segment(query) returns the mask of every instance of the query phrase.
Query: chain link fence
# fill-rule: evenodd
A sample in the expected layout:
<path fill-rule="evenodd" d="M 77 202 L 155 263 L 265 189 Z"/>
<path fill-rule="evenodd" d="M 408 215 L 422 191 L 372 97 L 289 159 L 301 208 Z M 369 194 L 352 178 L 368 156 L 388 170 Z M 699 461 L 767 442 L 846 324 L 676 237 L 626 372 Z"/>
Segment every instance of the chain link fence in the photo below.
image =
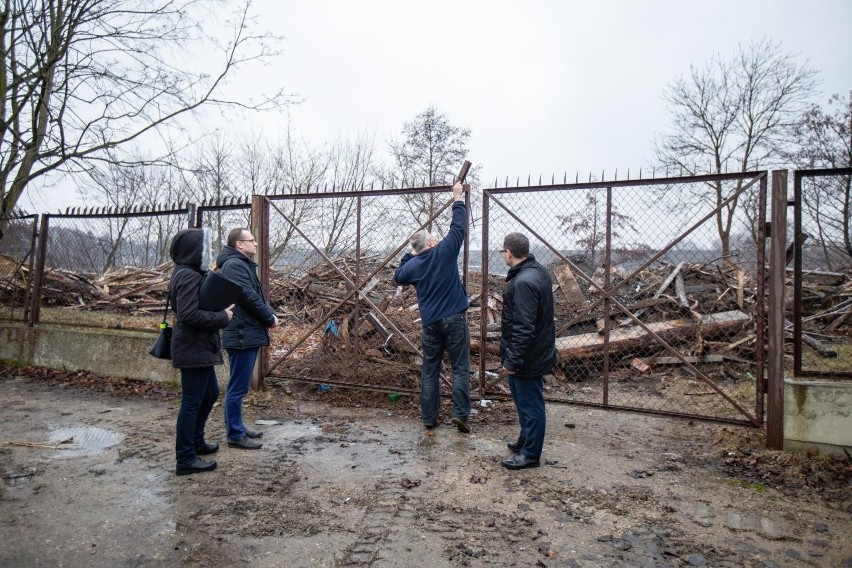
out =
<path fill-rule="evenodd" d="M 21 322 L 31 322 L 30 310 L 34 267 L 35 249 L 38 227 L 38 215 L 21 214 L 9 217 L 0 217 L 0 225 L 3 229 L 3 237 L 0 241 L 0 319 Z"/>
<path fill-rule="evenodd" d="M 274 198 L 269 200 L 269 238 L 270 296 L 285 324 L 274 332 L 269 364 L 272 375 L 314 381 L 324 384 L 348 384 L 395 392 L 416 392 L 419 388 L 421 355 L 419 315 L 413 288 L 396 287 L 393 274 L 410 235 L 419 228 L 412 206 L 412 195 L 421 198 L 425 195 L 435 212 L 443 207 L 449 187 L 403 191 L 388 190 Z M 445 209 L 433 222 L 425 225 L 439 234 L 449 225 Z"/>
<path fill-rule="evenodd" d="M 560 359 L 556 374 L 546 384 L 547 399 L 748 423 L 762 421 L 762 348 L 762 323 L 765 303 L 763 275 L 766 172 L 743 175 L 627 181 L 487 190 L 486 227 L 489 273 L 506 274 L 497 252 L 507 232 L 521 232 L 530 238 L 532 254 L 551 271 L 555 289 L 557 343 Z M 497 337 L 489 337 L 491 348 L 485 349 L 485 389 L 505 394 L 507 389 L 493 374 L 500 365 L 496 355 Z M 487 336 L 499 336 L 500 291 L 491 286 L 488 297 Z M 722 247 L 719 226 L 727 226 L 727 245 Z"/>
<path fill-rule="evenodd" d="M 794 173 L 794 209 L 795 219 L 792 235 L 787 239 L 793 244 L 794 255 L 788 255 L 788 260 L 795 259 L 792 269 L 788 267 L 788 276 L 792 277 L 793 293 L 786 296 L 789 300 L 787 329 L 793 333 L 792 343 L 795 375 L 800 376 L 816 376 L 840 378 L 852 378 L 852 168 L 845 169 L 801 170 Z"/>
<path fill-rule="evenodd" d="M 530 237 L 532 254 L 550 270 L 554 284 L 559 365 L 545 387 L 548 400 L 759 424 L 763 418 L 764 362 L 766 171 L 737 174 L 488 188 L 467 197 L 470 219 L 468 240 L 459 256 L 459 270 L 469 295 L 472 359 L 471 392 L 481 398 L 509 396 L 497 373 L 502 297 L 507 269 L 499 252 L 506 232 L 520 232 Z M 155 329 L 171 270 L 168 249 L 172 236 L 189 224 L 213 227 L 216 249 L 224 245 L 229 229 L 247 226 L 258 234 L 267 295 L 284 324 L 272 331 L 272 344 L 263 365 L 269 376 L 398 392 L 418 392 L 421 365 L 419 312 L 414 288 L 396 286 L 392 277 L 412 232 L 425 227 L 441 239 L 450 223 L 450 187 L 436 187 L 255 197 L 253 202 L 215 203 L 152 211 L 88 210 L 42 216 L 43 280 L 40 290 L 39 321 L 114 328 Z M 26 250 L 8 253 L 35 232 L 35 216 L 16 221 L 15 238 L 2 241 L 13 274 L 33 258 Z M 449 363 L 445 361 L 442 388 L 448 393 Z M 17 296 L 18 312 L 27 307 Z"/>
<path fill-rule="evenodd" d="M 189 224 L 189 208 L 137 211 L 76 211 L 65 214 L 51 214 L 42 216 L 43 277 L 38 291 L 40 298 L 38 318 L 39 322 L 125 329 L 156 329 L 156 321 L 161 315 L 171 269 L 169 246 L 173 236 Z"/>

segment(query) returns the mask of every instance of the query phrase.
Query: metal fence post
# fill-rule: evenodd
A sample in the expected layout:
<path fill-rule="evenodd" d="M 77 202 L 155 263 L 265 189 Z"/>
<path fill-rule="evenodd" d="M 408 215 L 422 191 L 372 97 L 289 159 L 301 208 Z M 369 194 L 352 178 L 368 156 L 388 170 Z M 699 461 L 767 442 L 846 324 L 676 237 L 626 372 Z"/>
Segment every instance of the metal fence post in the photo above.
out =
<path fill-rule="evenodd" d="M 266 197 L 262 195 L 253 195 L 251 205 L 251 231 L 256 240 L 257 248 L 255 259 L 259 266 L 259 277 L 262 289 L 269 295 L 269 275 L 270 271 L 269 262 L 269 203 Z M 258 354 L 258 360 L 255 365 L 251 380 L 252 389 L 258 390 L 264 388 L 264 379 L 269 369 L 269 347 L 261 347 Z"/>
<path fill-rule="evenodd" d="M 42 289 L 43 277 L 45 268 L 49 221 L 50 214 L 42 214 L 40 220 L 40 226 L 38 234 L 38 254 L 33 282 L 33 287 L 31 301 L 31 312 L 30 325 L 33 326 L 39 324 L 41 303 L 42 297 Z"/>
<path fill-rule="evenodd" d="M 768 372 L 766 438 L 767 447 L 773 449 L 783 449 L 784 377 L 785 295 L 786 248 L 787 170 L 772 171 L 769 277 L 768 343 Z"/>

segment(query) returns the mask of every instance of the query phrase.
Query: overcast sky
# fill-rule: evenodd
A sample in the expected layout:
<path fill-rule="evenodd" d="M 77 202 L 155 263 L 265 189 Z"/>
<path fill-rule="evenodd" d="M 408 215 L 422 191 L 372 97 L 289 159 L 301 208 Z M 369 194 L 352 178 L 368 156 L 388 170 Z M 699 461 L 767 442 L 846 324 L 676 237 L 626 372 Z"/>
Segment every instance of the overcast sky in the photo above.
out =
<path fill-rule="evenodd" d="M 669 128 L 662 96 L 667 84 L 694 65 L 702 65 L 716 52 L 728 59 L 739 45 L 766 38 L 783 41 L 783 48 L 807 60 L 820 72 L 823 103 L 835 91 L 846 95 L 852 88 L 852 0 L 717 0 L 713 2 L 667 1 L 466 1 L 432 0 L 427 2 L 344 0 L 328 1 L 258 0 L 254 6 L 261 23 L 286 38 L 284 55 L 260 74 L 241 76 L 236 83 L 248 94 L 259 87 L 281 85 L 305 100 L 289 109 L 289 120 L 299 135 L 316 143 L 365 132 L 374 136 L 378 147 L 428 106 L 434 105 L 456 125 L 471 128 L 470 160 L 480 166 L 483 185 L 507 178 L 580 172 L 580 176 L 638 169 L 651 163 L 652 139 Z M 253 118 L 250 127 L 274 139 L 286 125 L 286 114 Z"/>
<path fill-rule="evenodd" d="M 286 36 L 285 54 L 271 78 L 277 78 L 290 90 L 306 98 L 289 112 L 296 130 L 311 139 L 352 136 L 361 130 L 373 133 L 380 145 L 430 104 L 444 112 L 455 125 L 471 128 L 470 160 L 482 166 L 482 181 L 488 186 L 497 178 L 569 171 L 634 170 L 650 162 L 652 138 L 668 128 L 662 95 L 667 84 L 692 65 L 702 65 L 716 52 L 729 58 L 740 44 L 765 38 L 783 41 L 784 50 L 799 54 L 821 72 L 823 94 L 852 91 L 852 1 L 641 1 L 442 1 L 318 1 L 264 0 L 256 5 L 265 22 L 276 22 L 275 30 Z"/>

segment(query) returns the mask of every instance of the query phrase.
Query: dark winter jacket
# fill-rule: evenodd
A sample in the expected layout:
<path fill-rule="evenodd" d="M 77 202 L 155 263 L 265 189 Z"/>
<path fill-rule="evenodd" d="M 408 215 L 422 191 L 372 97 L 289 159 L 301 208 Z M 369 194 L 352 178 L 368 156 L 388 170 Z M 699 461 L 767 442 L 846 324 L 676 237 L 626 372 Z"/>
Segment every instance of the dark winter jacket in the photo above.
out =
<path fill-rule="evenodd" d="M 224 310 L 216 312 L 198 309 L 199 288 L 211 258 L 209 240 L 206 229 L 187 229 L 179 232 L 172 240 L 170 254 L 175 264 L 174 271 L 170 281 L 170 300 L 176 316 L 171 346 L 172 363 L 175 368 L 192 368 L 209 367 L 223 363 L 219 330 L 227 326 L 229 320 L 227 314 Z"/>
<path fill-rule="evenodd" d="M 224 246 L 216 261 L 220 273 L 227 278 L 240 284 L 242 288 L 242 296 L 234 308 L 233 318 L 222 334 L 223 346 L 227 349 L 246 349 L 269 345 L 269 336 L 266 328 L 274 325 L 275 313 L 265 299 L 257 273 L 257 264 L 244 254 L 230 246 Z"/>
<path fill-rule="evenodd" d="M 448 316 L 465 310 L 469 307 L 466 293 L 458 272 L 458 255 L 463 244 L 467 226 L 467 211 L 464 201 L 455 201 L 452 207 L 452 221 L 447 235 L 434 247 L 423 251 L 416 255 L 407 253 L 403 256 L 393 278 L 398 284 L 405 285 L 413 284 L 416 290 L 422 326 L 426 327 Z"/>
<path fill-rule="evenodd" d="M 525 260 L 510 269 L 506 278 L 508 284 L 503 296 L 500 350 L 502 365 L 514 375 L 520 377 L 537 377 L 551 372 L 557 360 L 555 341 L 554 304 L 551 279 L 546 269 L 536 261 L 534 255 L 529 255 Z"/>

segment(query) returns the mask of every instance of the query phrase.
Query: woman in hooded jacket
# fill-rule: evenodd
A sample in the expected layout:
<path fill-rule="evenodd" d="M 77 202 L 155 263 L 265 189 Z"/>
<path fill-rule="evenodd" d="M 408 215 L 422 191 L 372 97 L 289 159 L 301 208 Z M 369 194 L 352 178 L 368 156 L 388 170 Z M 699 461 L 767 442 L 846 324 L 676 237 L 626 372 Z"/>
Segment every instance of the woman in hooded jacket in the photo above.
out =
<path fill-rule="evenodd" d="M 204 275 L 212 259 L 209 229 L 187 229 L 179 232 L 171 242 L 170 254 L 175 266 L 170 282 L 170 300 L 176 315 L 171 346 L 173 367 L 180 369 L 182 393 L 176 428 L 176 474 L 183 475 L 214 470 L 217 465 L 217 461 L 204 459 L 199 456 L 215 453 L 219 448 L 218 442 L 208 443 L 203 436 L 206 422 L 220 391 L 214 367 L 223 363 L 219 330 L 227 326 L 232 316 L 233 305 L 221 311 L 199 310 L 199 291 Z"/>

